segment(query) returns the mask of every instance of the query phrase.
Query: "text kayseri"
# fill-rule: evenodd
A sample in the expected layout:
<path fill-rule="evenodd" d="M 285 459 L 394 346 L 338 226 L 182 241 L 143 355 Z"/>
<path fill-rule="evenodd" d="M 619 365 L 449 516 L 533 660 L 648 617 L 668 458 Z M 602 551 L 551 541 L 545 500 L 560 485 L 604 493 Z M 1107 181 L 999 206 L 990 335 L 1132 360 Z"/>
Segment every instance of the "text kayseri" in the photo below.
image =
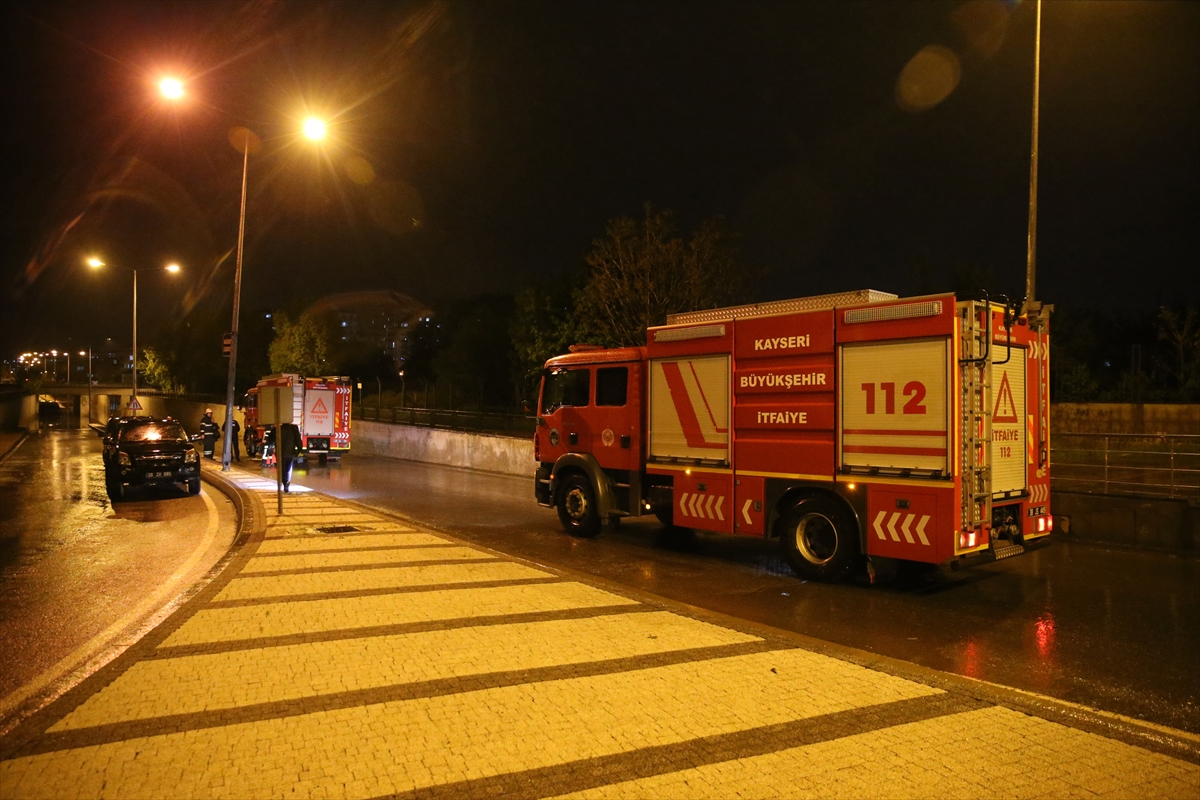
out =
<path fill-rule="evenodd" d="M 762 339 L 756 339 L 754 343 L 754 349 L 757 351 L 766 350 L 787 349 L 806 348 L 811 346 L 811 335 L 798 335 L 794 336 Z"/>
<path fill-rule="evenodd" d="M 760 424 L 783 425 L 800 424 L 807 424 L 807 412 L 797 412 L 793 411 L 777 412 L 758 411 L 757 414 L 757 422 Z"/>
<path fill-rule="evenodd" d="M 752 374 L 741 375 L 739 384 L 740 388 L 756 388 L 760 387 L 775 388 L 791 388 L 799 386 L 823 386 L 827 384 L 825 372 L 812 372 L 810 373 L 767 374 L 764 375 Z"/>

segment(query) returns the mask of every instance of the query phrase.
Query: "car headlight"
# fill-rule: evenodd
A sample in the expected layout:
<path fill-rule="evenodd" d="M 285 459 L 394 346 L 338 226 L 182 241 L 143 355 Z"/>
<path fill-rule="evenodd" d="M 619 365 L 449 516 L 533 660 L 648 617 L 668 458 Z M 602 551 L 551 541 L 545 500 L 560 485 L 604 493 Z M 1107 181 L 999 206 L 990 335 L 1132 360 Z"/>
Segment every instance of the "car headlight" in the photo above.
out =
<path fill-rule="evenodd" d="M 131 466 L 132 463 L 129 455 L 124 452 L 119 452 L 119 463 L 123 466 Z"/>
<path fill-rule="evenodd" d="M 185 455 L 184 460 L 185 463 L 198 463 L 199 459 L 199 455 L 196 450 L 193 449 L 188 451 Z"/>

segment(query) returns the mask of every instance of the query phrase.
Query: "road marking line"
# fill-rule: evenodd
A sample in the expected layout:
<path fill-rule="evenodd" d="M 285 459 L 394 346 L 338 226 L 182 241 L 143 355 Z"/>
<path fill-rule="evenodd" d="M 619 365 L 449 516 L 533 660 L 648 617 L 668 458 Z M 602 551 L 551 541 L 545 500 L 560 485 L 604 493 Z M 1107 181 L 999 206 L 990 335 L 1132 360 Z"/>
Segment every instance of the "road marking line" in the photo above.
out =
<path fill-rule="evenodd" d="M 171 575 L 156 592 L 142 601 L 129 612 L 98 634 L 32 680 L 0 700 L 0 717 L 86 661 L 107 645 L 123 630 L 157 609 L 160 613 L 165 610 L 164 601 L 184 590 L 176 585 L 200 560 L 215 540 L 219 522 L 218 510 L 212 499 L 205 492 L 200 495 L 205 504 L 209 520 L 201 543 L 184 564 Z M 120 652 L 114 652 L 104 663 L 117 657 Z M 141 638 L 143 631 L 137 635 L 133 641 Z M 152 627 L 162 620 L 155 620 Z"/>

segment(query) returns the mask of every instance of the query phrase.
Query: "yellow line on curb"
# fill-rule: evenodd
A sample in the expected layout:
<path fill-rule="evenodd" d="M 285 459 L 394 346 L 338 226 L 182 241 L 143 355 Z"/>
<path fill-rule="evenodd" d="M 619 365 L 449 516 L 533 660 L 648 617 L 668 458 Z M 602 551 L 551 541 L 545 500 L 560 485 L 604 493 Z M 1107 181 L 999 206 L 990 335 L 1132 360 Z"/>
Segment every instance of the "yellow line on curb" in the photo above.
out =
<path fill-rule="evenodd" d="M 179 591 L 177 584 L 185 577 L 212 545 L 219 526 L 219 515 L 216 505 L 207 493 L 201 493 L 208 515 L 208 523 L 202 542 L 183 565 L 153 594 L 145 599 L 118 620 L 32 680 L 0 700 L 0 717 L 93 656 L 107 645 L 122 631 L 157 608 L 160 613 L 171 604 L 163 604 L 166 599 Z M 104 664 L 118 656 L 119 652 L 110 653 Z M 154 620 L 154 626 L 161 620 Z"/>

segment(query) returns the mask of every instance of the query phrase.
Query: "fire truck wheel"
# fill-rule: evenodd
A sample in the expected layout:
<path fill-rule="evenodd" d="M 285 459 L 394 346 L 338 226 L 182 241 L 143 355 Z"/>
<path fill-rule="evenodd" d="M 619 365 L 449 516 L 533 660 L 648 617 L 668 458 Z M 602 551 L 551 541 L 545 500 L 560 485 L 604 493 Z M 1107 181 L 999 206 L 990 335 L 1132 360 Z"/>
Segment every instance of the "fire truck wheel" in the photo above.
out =
<path fill-rule="evenodd" d="M 673 527 L 673 506 L 662 507 L 654 509 L 655 516 L 663 526 L 668 528 Z"/>
<path fill-rule="evenodd" d="M 558 492 L 557 511 L 564 530 L 571 535 L 593 538 L 599 533 L 601 524 L 594 492 L 588 479 L 584 476 L 576 474 L 564 479 Z"/>
<path fill-rule="evenodd" d="M 853 526 L 845 512 L 834 502 L 824 498 L 816 497 L 803 499 L 796 503 L 783 519 L 781 542 L 784 557 L 800 576 L 810 580 L 832 582 L 840 580 L 852 566 L 857 549 Z"/>

